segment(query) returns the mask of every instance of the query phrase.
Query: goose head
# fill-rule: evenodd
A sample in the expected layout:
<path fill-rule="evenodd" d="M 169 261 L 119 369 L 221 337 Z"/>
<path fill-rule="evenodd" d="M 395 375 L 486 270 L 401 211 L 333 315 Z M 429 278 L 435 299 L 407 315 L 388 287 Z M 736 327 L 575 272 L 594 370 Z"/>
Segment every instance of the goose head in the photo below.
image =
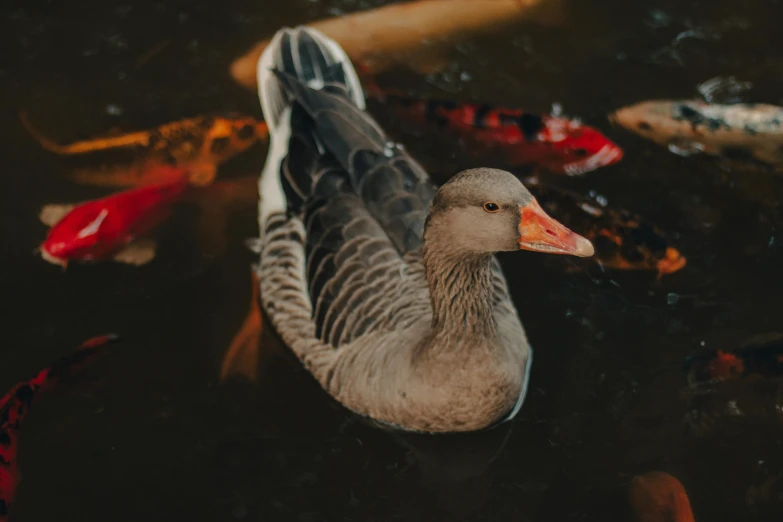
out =
<path fill-rule="evenodd" d="M 432 201 L 425 234 L 429 241 L 435 240 L 441 248 L 447 247 L 465 254 L 489 254 L 502 251 L 526 250 L 539 252 L 589 257 L 594 254 L 594 248 L 589 240 L 573 232 L 545 213 L 533 196 L 513 174 L 501 170 L 482 168 L 463 171 L 441 186 Z"/>

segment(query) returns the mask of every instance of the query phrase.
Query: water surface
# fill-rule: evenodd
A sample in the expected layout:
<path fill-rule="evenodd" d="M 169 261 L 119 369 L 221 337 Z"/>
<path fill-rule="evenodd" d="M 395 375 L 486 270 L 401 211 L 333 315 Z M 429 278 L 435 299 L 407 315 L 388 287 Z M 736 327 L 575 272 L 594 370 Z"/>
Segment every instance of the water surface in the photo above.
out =
<path fill-rule="evenodd" d="M 274 521 L 504 520 L 555 521 L 632 520 L 625 494 L 631 476 L 651 470 L 667 470 L 686 485 L 697 519 L 716 522 L 780 520 L 783 513 L 783 453 L 780 421 L 771 416 L 749 414 L 720 420 L 703 432 L 688 429 L 683 360 L 701 347 L 733 349 L 750 336 L 780 330 L 782 179 L 767 173 L 727 171 L 711 158 L 683 158 L 607 124 L 605 114 L 622 105 L 652 98 L 694 96 L 697 83 L 720 74 L 754 82 L 754 100 L 783 104 L 782 7 L 778 0 L 687 2 L 672 0 L 569 2 L 565 24 L 554 29 L 522 25 L 460 46 L 448 71 L 426 78 L 392 74 L 383 77 L 426 95 L 481 100 L 545 112 L 554 101 L 603 131 L 626 150 L 622 163 L 577 179 L 550 178 L 559 185 L 604 196 L 611 205 L 632 209 L 673 233 L 689 264 L 658 284 L 650 273 L 605 272 L 592 263 L 525 253 L 500 256 L 536 354 L 528 400 L 511 427 L 480 436 L 398 438 L 364 425 L 331 401 L 266 329 L 260 383 L 218 382 L 221 357 L 245 315 L 250 294 L 249 254 L 241 241 L 257 233 L 252 207 L 238 212 L 228 221 L 226 254 L 212 259 L 201 254 L 195 231 L 197 212 L 183 209 L 165 228 L 165 243 L 156 262 L 141 268 L 112 264 L 71 267 L 64 273 L 31 253 L 47 232 L 36 217 L 41 204 L 94 198 L 108 191 L 68 183 L 58 160 L 42 152 L 20 126 L 15 112 L 23 107 L 46 133 L 64 142 L 119 128 L 131 131 L 210 111 L 235 110 L 261 116 L 255 95 L 233 84 L 227 73 L 231 60 L 274 29 L 382 3 L 355 1 L 84 1 L 76 3 L 10 0 L 0 8 L 5 46 L 0 67 L 3 151 L 0 283 L 7 304 L 2 316 L 6 341 L 0 356 L 0 390 L 6 390 L 93 335 L 115 330 L 125 341 L 75 379 L 37 402 L 25 424 L 19 453 L 23 476 L 12 518 L 21 521 L 255 520 Z M 468 165 L 456 146 L 395 124 L 393 135 L 428 165 L 443 166 L 432 174 L 439 180 Z M 226 177 L 259 173 L 265 155 L 261 146 L 221 169 Z M 374 104 L 379 120 L 392 126 L 394 117 Z M 162 50 L 145 61 L 145 54 L 163 44 Z"/>

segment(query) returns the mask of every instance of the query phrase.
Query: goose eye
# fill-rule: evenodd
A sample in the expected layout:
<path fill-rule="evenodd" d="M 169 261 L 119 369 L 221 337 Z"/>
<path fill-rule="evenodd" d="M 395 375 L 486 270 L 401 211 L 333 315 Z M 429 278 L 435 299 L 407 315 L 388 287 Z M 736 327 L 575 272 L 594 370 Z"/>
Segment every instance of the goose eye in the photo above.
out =
<path fill-rule="evenodd" d="M 483 206 L 484 210 L 488 212 L 493 213 L 498 212 L 500 209 L 499 205 L 493 202 L 485 202 Z"/>

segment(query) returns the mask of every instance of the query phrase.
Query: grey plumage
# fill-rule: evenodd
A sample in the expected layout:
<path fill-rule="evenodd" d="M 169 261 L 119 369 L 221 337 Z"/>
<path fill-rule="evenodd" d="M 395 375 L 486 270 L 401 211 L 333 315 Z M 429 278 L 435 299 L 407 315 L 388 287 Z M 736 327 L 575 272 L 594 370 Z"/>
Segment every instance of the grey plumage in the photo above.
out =
<path fill-rule="evenodd" d="M 311 28 L 281 29 L 259 61 L 259 88 L 266 119 L 270 125 L 270 152 L 261 181 L 261 251 L 258 271 L 263 307 L 281 336 L 327 391 L 355 412 L 396 427 L 417 431 L 462 431 L 479 429 L 514 416 L 524 396 L 531 352 L 494 251 L 518 249 L 519 206 L 533 198 L 511 174 L 483 169 L 461 174 L 437 192 L 422 167 L 388 137 L 364 109 L 362 91 L 352 66 L 338 45 Z M 485 197 L 500 202 L 508 211 L 493 217 L 480 209 Z"/>

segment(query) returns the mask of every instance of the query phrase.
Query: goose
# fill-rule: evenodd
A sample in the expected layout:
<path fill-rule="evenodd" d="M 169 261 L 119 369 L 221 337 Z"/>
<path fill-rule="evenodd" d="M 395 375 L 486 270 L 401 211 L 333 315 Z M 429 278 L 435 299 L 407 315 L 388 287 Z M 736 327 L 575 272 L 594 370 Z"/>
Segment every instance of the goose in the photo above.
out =
<path fill-rule="evenodd" d="M 270 133 L 269 150 L 259 181 L 259 261 L 256 266 L 262 307 L 275 331 L 324 390 L 350 411 L 386 429 L 423 433 L 478 432 L 514 418 L 525 399 L 533 353 L 495 253 L 521 250 L 588 257 L 595 253 L 592 244 L 547 215 L 520 181 L 509 172 L 484 168 L 461 171 L 437 189 L 421 166 L 398 144 L 392 142 L 365 109 L 365 97 L 356 71 L 341 46 L 317 30 L 302 26 L 280 29 L 260 57 L 257 66 L 259 98 Z"/>

